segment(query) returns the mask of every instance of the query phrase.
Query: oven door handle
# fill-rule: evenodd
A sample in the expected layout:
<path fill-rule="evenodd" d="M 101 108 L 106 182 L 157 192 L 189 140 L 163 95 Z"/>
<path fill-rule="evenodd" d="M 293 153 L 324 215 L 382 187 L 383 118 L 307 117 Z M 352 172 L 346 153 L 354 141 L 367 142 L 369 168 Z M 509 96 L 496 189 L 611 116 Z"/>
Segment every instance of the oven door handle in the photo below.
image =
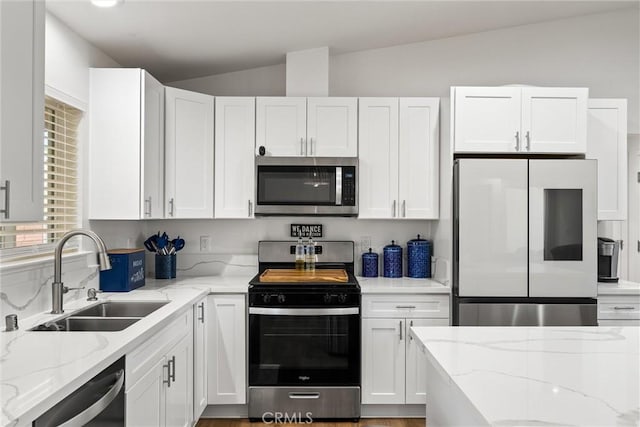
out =
<path fill-rule="evenodd" d="M 340 308 L 275 308 L 253 307 L 249 307 L 249 314 L 287 316 L 325 316 L 348 315 L 356 315 L 360 312 L 358 307 Z"/>
<path fill-rule="evenodd" d="M 320 397 L 320 393 L 316 392 L 290 392 L 288 395 L 290 399 L 319 399 Z"/>

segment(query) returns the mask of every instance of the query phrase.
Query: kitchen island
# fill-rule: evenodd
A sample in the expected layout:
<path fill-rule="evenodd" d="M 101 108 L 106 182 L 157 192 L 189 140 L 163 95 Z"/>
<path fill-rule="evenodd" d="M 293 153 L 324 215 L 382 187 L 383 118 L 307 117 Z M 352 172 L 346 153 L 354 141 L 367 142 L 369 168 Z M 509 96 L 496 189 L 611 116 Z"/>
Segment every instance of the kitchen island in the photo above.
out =
<path fill-rule="evenodd" d="M 496 425 L 503 426 L 548 425 L 615 426 L 640 424 L 640 327 L 413 327 L 410 333 L 419 342 L 427 360 L 426 420 L 430 427 L 449 425 Z"/>

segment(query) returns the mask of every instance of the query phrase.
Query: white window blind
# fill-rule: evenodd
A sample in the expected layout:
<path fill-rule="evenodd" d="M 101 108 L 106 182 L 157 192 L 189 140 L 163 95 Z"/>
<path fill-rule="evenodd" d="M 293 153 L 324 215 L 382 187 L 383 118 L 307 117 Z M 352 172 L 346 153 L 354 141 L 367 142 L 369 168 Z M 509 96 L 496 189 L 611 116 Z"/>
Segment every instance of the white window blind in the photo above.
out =
<path fill-rule="evenodd" d="M 1 223 L 0 228 L 0 249 L 19 248 L 25 248 L 41 245 L 51 244 L 58 240 L 64 233 L 79 226 L 78 209 L 78 128 L 82 115 L 82 111 L 49 97 L 45 97 L 43 150 L 44 160 L 43 179 L 44 201 L 43 220 L 35 223 Z"/>

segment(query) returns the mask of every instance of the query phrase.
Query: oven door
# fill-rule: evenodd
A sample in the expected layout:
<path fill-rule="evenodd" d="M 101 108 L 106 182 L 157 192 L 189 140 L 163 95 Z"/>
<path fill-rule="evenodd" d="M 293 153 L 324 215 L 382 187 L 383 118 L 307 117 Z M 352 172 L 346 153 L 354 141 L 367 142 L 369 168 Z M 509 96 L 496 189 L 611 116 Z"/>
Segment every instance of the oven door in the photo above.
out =
<path fill-rule="evenodd" d="M 342 308 L 273 308 L 249 307 L 249 386 L 312 386 L 351 385 L 358 386 L 360 382 L 360 316 L 358 307 Z"/>

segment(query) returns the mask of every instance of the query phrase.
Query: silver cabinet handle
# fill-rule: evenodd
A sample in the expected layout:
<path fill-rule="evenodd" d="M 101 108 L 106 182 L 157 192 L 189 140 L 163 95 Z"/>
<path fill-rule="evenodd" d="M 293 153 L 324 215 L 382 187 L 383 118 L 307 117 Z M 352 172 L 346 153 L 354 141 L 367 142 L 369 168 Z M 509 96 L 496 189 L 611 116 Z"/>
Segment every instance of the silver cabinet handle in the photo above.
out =
<path fill-rule="evenodd" d="M 122 369 L 112 375 L 117 379 L 109 389 L 101 398 L 86 409 L 74 417 L 59 425 L 59 427 L 68 427 L 81 426 L 85 425 L 95 418 L 105 409 L 110 405 L 120 392 L 124 384 L 124 370 Z"/>
<path fill-rule="evenodd" d="M 414 309 L 417 307 L 413 305 L 398 305 L 397 307 L 396 305 L 396 309 Z"/>
<path fill-rule="evenodd" d="M 396 200 L 394 200 L 392 206 L 392 215 L 395 219 L 396 215 Z"/>
<path fill-rule="evenodd" d="M 169 201 L 169 214 L 170 216 L 174 216 L 174 198 L 171 198 Z"/>
<path fill-rule="evenodd" d="M 520 140 L 519 131 L 516 131 L 515 137 L 516 143 L 515 147 L 515 151 L 520 151 Z"/>
<path fill-rule="evenodd" d="M 149 216 L 150 217 L 152 213 L 152 197 L 150 196 L 147 198 L 146 198 L 144 202 L 145 206 L 145 213 L 144 211 L 145 216 Z M 148 210 L 147 208 L 148 206 Z"/>
<path fill-rule="evenodd" d="M 304 139 L 302 138 L 300 138 L 300 155 L 303 156 L 304 154 L 303 150 L 304 144 Z"/>
<path fill-rule="evenodd" d="M 526 133 L 525 139 L 526 137 L 526 150 L 529 151 L 530 151 L 530 133 L 528 130 Z"/>
<path fill-rule="evenodd" d="M 0 210 L 0 214 L 4 214 L 4 219 L 9 219 L 10 213 L 10 180 L 5 180 L 5 182 L 4 186 L 0 186 L 0 191 L 3 190 L 5 191 L 5 204 L 4 209 Z"/>
<path fill-rule="evenodd" d="M 203 302 L 197 306 L 200 310 L 200 314 L 201 313 L 199 317 L 198 318 L 199 321 L 201 321 L 201 323 L 204 323 L 204 302 Z"/>
<path fill-rule="evenodd" d="M 406 217 L 406 200 L 403 200 L 402 205 L 402 217 Z"/>
<path fill-rule="evenodd" d="M 399 322 L 399 338 L 401 342 L 403 339 L 403 322 L 401 319 Z"/>
<path fill-rule="evenodd" d="M 163 384 L 167 384 L 167 388 L 171 386 L 171 370 L 170 366 L 171 362 L 170 360 L 166 365 L 163 365 L 163 371 L 166 367 L 167 371 L 167 380 L 163 379 Z"/>
<path fill-rule="evenodd" d="M 635 310 L 636 308 L 632 306 L 614 306 L 613 309 L 616 310 Z"/>
<path fill-rule="evenodd" d="M 248 200 L 248 217 L 252 217 L 253 213 L 253 209 L 252 202 L 251 200 Z"/>
<path fill-rule="evenodd" d="M 319 399 L 320 397 L 320 393 L 316 392 L 290 392 L 288 395 L 290 399 Z"/>
<path fill-rule="evenodd" d="M 310 138 L 310 155 L 314 156 L 314 142 L 313 138 Z"/>
<path fill-rule="evenodd" d="M 409 341 L 411 342 L 413 339 L 411 335 L 409 335 Z M 410 327 L 413 327 L 413 322 L 411 319 L 410 323 Z"/>
<path fill-rule="evenodd" d="M 171 381 L 175 382 L 176 363 L 176 359 L 175 355 L 169 360 L 170 372 L 170 376 L 169 376 Z"/>

